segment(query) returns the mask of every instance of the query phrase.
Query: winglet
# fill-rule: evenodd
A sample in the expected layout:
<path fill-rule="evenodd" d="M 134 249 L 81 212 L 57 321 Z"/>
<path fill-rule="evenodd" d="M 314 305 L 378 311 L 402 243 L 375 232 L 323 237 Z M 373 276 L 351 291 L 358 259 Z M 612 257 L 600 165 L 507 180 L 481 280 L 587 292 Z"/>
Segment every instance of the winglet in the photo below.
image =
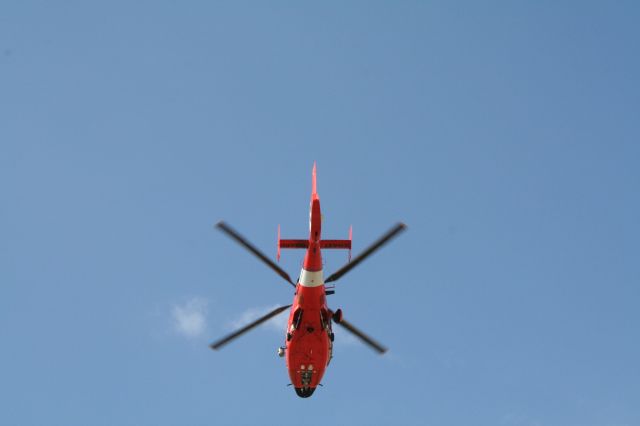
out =
<path fill-rule="evenodd" d="M 280 252 L 280 224 L 278 224 L 277 233 L 277 262 L 278 260 L 279 262 L 281 253 Z"/>
<path fill-rule="evenodd" d="M 352 227 L 350 224 L 349 233 L 349 240 L 350 244 L 348 258 L 349 263 L 351 260 L 351 256 L 352 238 Z"/>

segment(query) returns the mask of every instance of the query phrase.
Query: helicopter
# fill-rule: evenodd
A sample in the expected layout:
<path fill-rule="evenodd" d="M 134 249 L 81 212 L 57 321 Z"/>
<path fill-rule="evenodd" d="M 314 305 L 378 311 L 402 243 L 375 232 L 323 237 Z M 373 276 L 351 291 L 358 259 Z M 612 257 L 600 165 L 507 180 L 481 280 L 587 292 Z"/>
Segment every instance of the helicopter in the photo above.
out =
<path fill-rule="evenodd" d="M 349 240 L 322 240 L 321 235 L 322 216 L 320 206 L 320 199 L 317 192 L 316 166 L 314 162 L 312 173 L 312 189 L 310 207 L 309 239 L 280 239 L 280 225 L 277 234 L 277 258 L 279 262 L 281 249 L 306 249 L 302 270 L 296 284 L 286 272 L 235 230 L 223 221 L 216 224 L 217 228 L 249 251 L 274 271 L 295 289 L 293 302 L 275 309 L 243 327 L 210 344 L 211 349 L 218 350 L 228 343 L 261 324 L 289 309 L 289 315 L 285 337 L 285 345 L 278 348 L 278 355 L 285 358 L 289 377 L 297 395 L 302 398 L 309 398 L 321 383 L 324 373 L 332 358 L 334 337 L 332 322 L 342 327 L 380 354 L 384 354 L 388 349 L 370 337 L 345 319 L 341 309 L 332 310 L 328 307 L 326 296 L 334 294 L 336 285 L 326 285 L 336 281 L 350 271 L 382 246 L 406 229 L 405 223 L 398 223 L 355 258 L 351 260 L 352 228 L 349 229 Z M 323 275 L 323 264 L 321 252 L 324 249 L 349 249 L 349 262 L 325 279 Z"/>

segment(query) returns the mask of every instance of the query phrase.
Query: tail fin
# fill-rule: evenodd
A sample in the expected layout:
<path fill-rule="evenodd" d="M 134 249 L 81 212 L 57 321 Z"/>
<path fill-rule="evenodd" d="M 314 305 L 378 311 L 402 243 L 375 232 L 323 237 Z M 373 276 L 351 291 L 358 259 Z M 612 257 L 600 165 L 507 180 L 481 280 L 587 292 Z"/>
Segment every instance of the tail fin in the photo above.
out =
<path fill-rule="evenodd" d="M 316 166 L 316 162 L 314 160 L 314 163 L 312 173 L 312 198 L 317 198 L 317 175 L 316 170 L 317 170 Z"/>

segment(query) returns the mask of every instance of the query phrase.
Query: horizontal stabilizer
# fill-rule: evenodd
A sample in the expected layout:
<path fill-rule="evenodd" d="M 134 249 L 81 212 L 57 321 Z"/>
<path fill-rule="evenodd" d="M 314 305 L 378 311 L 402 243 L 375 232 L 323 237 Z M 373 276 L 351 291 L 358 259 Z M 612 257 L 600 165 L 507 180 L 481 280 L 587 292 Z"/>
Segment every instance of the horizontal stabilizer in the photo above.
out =
<path fill-rule="evenodd" d="M 321 249 L 351 249 L 351 240 L 321 240 L 320 245 Z"/>
<path fill-rule="evenodd" d="M 281 251 L 281 249 L 307 249 L 309 246 L 309 241 L 301 239 L 280 239 L 280 225 L 278 225 L 277 236 L 277 259 L 279 262 Z"/>
<path fill-rule="evenodd" d="M 349 240 L 322 240 L 320 243 L 320 247 L 324 249 L 324 248 L 329 249 L 344 249 L 349 250 L 348 257 L 349 261 L 351 261 L 352 237 L 352 227 L 349 228 Z"/>
<path fill-rule="evenodd" d="M 281 249 L 308 249 L 311 241 L 304 239 L 280 239 L 280 227 L 278 224 L 277 237 L 277 259 L 280 260 L 280 253 Z M 323 240 L 319 241 L 321 249 L 342 249 L 349 250 L 349 260 L 351 260 L 352 238 L 352 230 L 350 227 L 349 232 L 349 240 Z"/>
<path fill-rule="evenodd" d="M 307 249 L 309 246 L 309 241 L 301 239 L 279 239 L 278 242 L 278 247 L 282 249 Z M 351 249 L 351 240 L 320 240 L 320 249 Z"/>
<path fill-rule="evenodd" d="M 308 240 L 297 239 L 295 240 L 279 240 L 279 246 L 280 248 L 289 249 L 304 249 L 308 248 L 309 244 Z"/>

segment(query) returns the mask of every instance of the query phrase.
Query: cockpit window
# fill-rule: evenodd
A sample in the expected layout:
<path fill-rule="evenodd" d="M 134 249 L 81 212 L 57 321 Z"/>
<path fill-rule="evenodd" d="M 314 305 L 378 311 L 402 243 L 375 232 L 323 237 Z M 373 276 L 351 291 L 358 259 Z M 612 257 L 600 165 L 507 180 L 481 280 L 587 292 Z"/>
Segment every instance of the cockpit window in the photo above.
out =
<path fill-rule="evenodd" d="M 294 312 L 293 321 L 292 323 L 295 329 L 298 329 L 299 325 L 301 321 L 303 312 L 302 309 L 299 308 Z"/>
<path fill-rule="evenodd" d="M 323 308 L 320 312 L 320 318 L 322 329 L 327 329 L 327 315 L 324 309 Z"/>

